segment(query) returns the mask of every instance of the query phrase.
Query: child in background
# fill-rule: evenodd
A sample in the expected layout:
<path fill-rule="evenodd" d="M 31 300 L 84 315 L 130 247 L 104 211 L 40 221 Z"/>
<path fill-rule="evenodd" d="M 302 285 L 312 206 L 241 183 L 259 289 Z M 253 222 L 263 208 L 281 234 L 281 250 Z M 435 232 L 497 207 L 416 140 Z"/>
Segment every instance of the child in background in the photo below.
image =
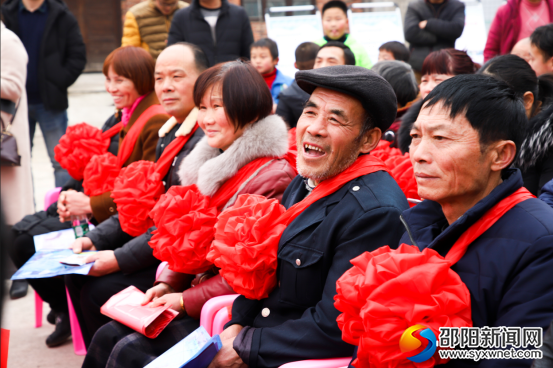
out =
<path fill-rule="evenodd" d="M 530 53 L 531 55 L 529 63 L 538 77 L 546 73 L 553 73 L 553 24 L 550 24 L 536 28 L 530 37 L 531 42 L 530 49 Z"/>
<path fill-rule="evenodd" d="M 408 62 L 410 55 L 409 51 L 404 44 L 397 41 L 392 41 L 382 44 L 379 48 L 379 52 L 378 61 L 389 61 L 396 60 L 401 61 Z"/>
<path fill-rule="evenodd" d="M 349 24 L 347 16 L 347 6 L 342 0 L 331 0 L 324 5 L 322 11 L 322 23 L 324 35 L 322 39 L 315 41 L 320 47 L 330 41 L 336 41 L 341 42 L 348 46 L 355 55 L 356 65 L 370 69 L 372 65 L 371 61 L 364 47 L 359 43 L 349 34 L 347 32 L 349 28 Z"/>
<path fill-rule="evenodd" d="M 290 86 L 293 81 L 293 79 L 282 74 L 276 67 L 279 61 L 277 44 L 272 40 L 268 38 L 263 38 L 253 43 L 250 48 L 250 53 L 252 66 L 262 75 L 269 89 L 270 89 L 274 104 L 278 104 L 278 96 L 282 90 Z"/>

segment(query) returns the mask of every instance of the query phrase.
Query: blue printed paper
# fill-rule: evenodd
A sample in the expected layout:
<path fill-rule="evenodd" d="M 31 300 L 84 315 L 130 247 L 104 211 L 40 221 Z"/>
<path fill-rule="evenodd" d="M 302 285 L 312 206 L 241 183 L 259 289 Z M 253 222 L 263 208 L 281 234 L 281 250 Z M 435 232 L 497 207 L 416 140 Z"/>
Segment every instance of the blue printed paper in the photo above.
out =
<path fill-rule="evenodd" d="M 221 349 L 222 345 L 219 335 L 211 337 L 203 327 L 200 327 L 186 337 L 144 368 L 207 368 L 219 350 Z"/>
<path fill-rule="evenodd" d="M 76 274 L 87 275 L 94 263 L 90 263 L 80 266 L 72 266 L 61 264 L 60 261 L 74 254 L 73 250 L 69 249 L 62 249 L 64 250 L 45 251 L 37 252 L 12 276 L 11 280 L 42 278 L 46 278 L 68 274 Z"/>

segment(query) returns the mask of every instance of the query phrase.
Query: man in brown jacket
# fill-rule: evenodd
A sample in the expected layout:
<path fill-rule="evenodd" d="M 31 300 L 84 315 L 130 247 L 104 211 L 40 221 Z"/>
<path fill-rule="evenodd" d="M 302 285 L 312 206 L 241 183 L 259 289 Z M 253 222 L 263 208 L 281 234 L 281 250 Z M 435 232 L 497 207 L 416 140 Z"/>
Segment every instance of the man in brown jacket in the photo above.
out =
<path fill-rule="evenodd" d="M 167 44 L 168 33 L 174 13 L 178 10 L 188 6 L 188 4 L 182 1 L 172 0 L 147 0 L 139 3 L 130 8 L 125 17 L 124 27 L 122 41 L 122 46 L 131 46 L 142 47 L 151 54 L 155 60 Z"/>

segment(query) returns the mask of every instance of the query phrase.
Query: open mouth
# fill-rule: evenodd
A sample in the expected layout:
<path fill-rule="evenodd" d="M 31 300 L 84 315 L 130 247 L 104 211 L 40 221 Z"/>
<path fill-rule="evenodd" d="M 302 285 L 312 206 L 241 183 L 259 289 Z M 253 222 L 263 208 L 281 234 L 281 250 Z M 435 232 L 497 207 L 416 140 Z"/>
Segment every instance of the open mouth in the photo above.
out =
<path fill-rule="evenodd" d="M 303 145 L 305 156 L 312 158 L 317 158 L 322 157 L 327 154 L 326 153 L 321 147 L 316 146 L 312 144 L 304 143 Z"/>

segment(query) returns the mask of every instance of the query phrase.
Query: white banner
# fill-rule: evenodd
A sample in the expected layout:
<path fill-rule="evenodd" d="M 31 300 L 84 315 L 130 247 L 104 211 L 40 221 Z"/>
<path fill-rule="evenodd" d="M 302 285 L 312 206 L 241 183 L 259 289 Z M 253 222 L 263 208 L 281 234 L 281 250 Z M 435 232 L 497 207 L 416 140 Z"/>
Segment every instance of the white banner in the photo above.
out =
<path fill-rule="evenodd" d="M 461 37 L 456 40 L 455 48 L 459 50 L 466 50 L 468 54 L 474 62 L 482 64 L 484 60 L 483 54 L 487 37 L 487 33 L 485 23 L 483 6 L 481 2 L 472 1 L 470 2 L 465 2 L 465 26 Z"/>

